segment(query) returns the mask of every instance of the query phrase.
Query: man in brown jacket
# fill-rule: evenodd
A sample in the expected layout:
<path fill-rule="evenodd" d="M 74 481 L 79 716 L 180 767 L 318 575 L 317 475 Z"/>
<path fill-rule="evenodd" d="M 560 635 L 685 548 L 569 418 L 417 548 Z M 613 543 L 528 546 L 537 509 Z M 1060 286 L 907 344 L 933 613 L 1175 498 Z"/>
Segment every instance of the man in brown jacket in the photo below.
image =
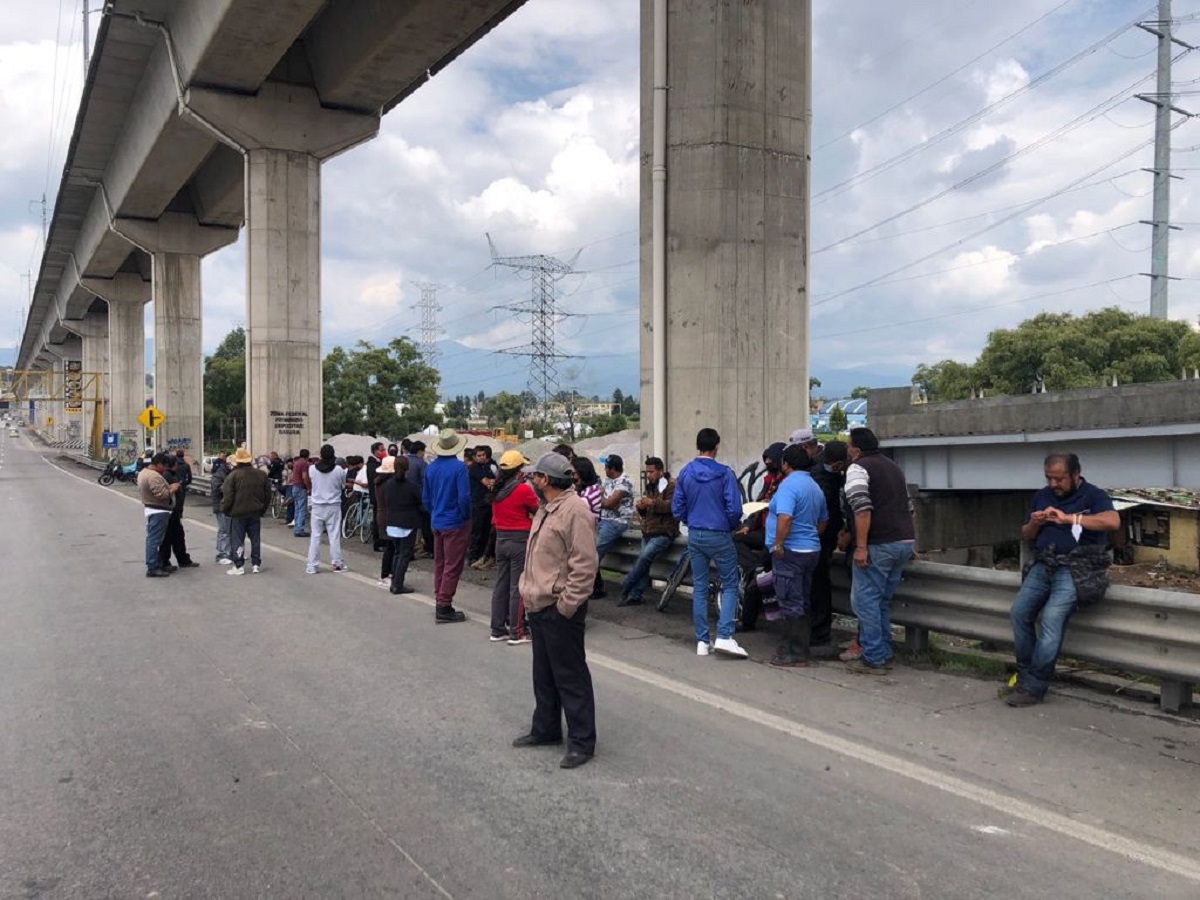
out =
<path fill-rule="evenodd" d="M 638 558 L 622 582 L 622 596 L 617 606 L 640 605 L 643 601 L 643 594 L 649 585 L 651 566 L 671 545 L 679 533 L 679 522 L 671 515 L 671 504 L 675 487 L 674 480 L 666 473 L 663 461 L 656 457 L 647 457 L 644 470 L 646 488 L 643 497 L 635 504 L 641 520 L 642 548 Z"/>
<path fill-rule="evenodd" d="M 166 533 L 168 521 L 172 512 L 174 494 L 181 488 L 179 483 L 168 484 L 163 476 L 167 461 L 166 453 L 157 453 L 138 475 L 137 482 L 139 496 L 144 508 L 146 528 L 145 560 L 147 577 L 166 577 L 171 573 L 160 565 L 159 547 Z"/>
<path fill-rule="evenodd" d="M 529 471 L 529 480 L 542 503 L 532 523 L 524 571 L 519 582 L 533 641 L 533 683 L 535 706 L 530 732 L 514 740 L 513 747 L 562 744 L 562 715 L 567 721 L 568 751 L 559 766 L 573 769 L 591 760 L 595 749 L 595 708 L 592 682 L 586 659 L 584 641 L 587 604 L 599 563 L 595 549 L 595 526 L 592 514 L 573 489 L 571 463 L 564 457 L 551 451 L 543 455 Z"/>

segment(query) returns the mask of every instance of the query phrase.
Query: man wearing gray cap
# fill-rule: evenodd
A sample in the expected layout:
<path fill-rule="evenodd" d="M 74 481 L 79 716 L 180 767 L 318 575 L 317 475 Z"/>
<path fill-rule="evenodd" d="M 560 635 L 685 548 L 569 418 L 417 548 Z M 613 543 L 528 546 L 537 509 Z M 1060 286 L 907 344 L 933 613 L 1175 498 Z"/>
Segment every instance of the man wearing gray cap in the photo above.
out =
<path fill-rule="evenodd" d="M 574 492 L 571 464 L 565 457 L 551 451 L 541 456 L 529 471 L 529 481 L 542 504 L 533 520 L 519 589 L 525 605 L 533 642 L 533 686 L 536 705 L 529 732 L 513 740 L 513 747 L 557 745 L 563 742 L 562 719 L 566 714 L 568 749 L 559 766 L 573 769 L 588 762 L 594 754 L 596 737 L 594 693 L 584 645 L 587 604 L 598 567 L 592 511 Z"/>
<path fill-rule="evenodd" d="M 817 440 L 811 428 L 801 427 L 793 431 L 789 438 L 788 443 L 801 445 L 805 450 L 812 466 L 823 462 L 823 447 Z"/>

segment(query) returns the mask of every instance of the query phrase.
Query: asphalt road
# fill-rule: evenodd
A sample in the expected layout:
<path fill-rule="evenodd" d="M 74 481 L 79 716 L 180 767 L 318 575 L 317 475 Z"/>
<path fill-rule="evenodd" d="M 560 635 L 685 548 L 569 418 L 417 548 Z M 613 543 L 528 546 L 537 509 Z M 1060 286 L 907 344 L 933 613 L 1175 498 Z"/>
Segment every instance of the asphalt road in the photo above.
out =
<path fill-rule="evenodd" d="M 529 648 L 489 644 L 483 591 L 467 585 L 459 596 L 470 622 L 436 627 L 427 594 L 395 598 L 374 585 L 375 558 L 356 547 L 350 574 L 305 576 L 300 542 L 278 525 L 268 526 L 264 574 L 232 579 L 211 563 L 212 529 L 191 521 L 188 536 L 202 568 L 151 581 L 142 574 L 143 517 L 128 488 L 103 489 L 83 468 L 54 466 L 25 438 L 0 437 L 0 648 L 0 898 L 357 897 L 1150 898 L 1200 898 L 1200 730 L 1188 720 L 1134 714 L 1062 695 L 1034 710 L 1009 710 L 996 702 L 994 684 L 901 668 L 889 679 L 856 679 L 832 665 L 781 673 L 758 663 L 694 657 L 692 644 L 601 614 L 588 627 L 598 706 L 598 757 L 577 771 L 558 769 L 559 749 L 513 750 L 508 742 L 529 727 Z"/>

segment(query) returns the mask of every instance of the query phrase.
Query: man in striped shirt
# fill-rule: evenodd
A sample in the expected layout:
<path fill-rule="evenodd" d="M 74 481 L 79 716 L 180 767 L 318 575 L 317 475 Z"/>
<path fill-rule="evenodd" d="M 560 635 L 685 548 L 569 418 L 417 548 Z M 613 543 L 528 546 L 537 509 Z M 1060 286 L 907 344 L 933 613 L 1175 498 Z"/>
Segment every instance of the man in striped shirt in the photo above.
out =
<path fill-rule="evenodd" d="M 880 453 L 878 439 L 869 428 L 851 429 L 848 444 L 849 465 L 846 475 L 845 494 L 854 520 L 848 524 L 855 538 L 853 555 L 854 569 L 851 597 L 852 610 L 859 621 L 859 639 L 863 656 L 846 664 L 848 671 L 858 674 L 881 675 L 888 673 L 893 654 L 891 635 L 891 599 L 901 579 L 903 568 L 913 556 L 915 536 L 912 508 L 903 471 L 891 460 Z"/>

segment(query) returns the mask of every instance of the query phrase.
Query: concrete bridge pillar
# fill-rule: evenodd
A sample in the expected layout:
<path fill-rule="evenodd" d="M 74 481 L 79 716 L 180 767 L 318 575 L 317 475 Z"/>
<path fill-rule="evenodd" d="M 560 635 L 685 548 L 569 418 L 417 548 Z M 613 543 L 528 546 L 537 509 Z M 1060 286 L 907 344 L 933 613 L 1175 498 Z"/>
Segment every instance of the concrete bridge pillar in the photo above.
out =
<path fill-rule="evenodd" d="M 53 360 L 54 374 L 52 381 L 55 399 L 50 404 L 55 423 L 51 429 L 55 441 L 77 440 L 82 436 L 83 420 L 83 407 L 78 396 L 69 401 L 66 396 L 66 373 L 71 366 L 82 372 L 82 342 L 79 336 L 71 332 L 62 343 L 49 346 L 47 352 Z"/>
<path fill-rule="evenodd" d="M 155 443 L 164 450 L 182 449 L 198 459 L 203 451 L 203 379 L 201 257 L 236 241 L 238 229 L 200 225 L 192 214 L 169 212 L 154 221 L 120 219 L 121 232 L 152 255 L 152 281 L 155 321 L 155 405 L 167 418 L 155 435 Z"/>
<path fill-rule="evenodd" d="M 379 116 L 323 108 L 314 89 L 268 81 L 255 97 L 195 88 L 188 90 L 190 106 L 218 126 L 245 154 L 247 242 L 247 445 L 254 454 L 276 450 L 287 457 L 306 447 L 315 452 L 323 437 L 320 277 L 320 162 L 377 134 Z"/>
<path fill-rule="evenodd" d="M 708 425 L 722 433 L 721 460 L 738 467 L 758 458 L 765 447 L 808 422 L 808 229 L 810 120 L 811 0 L 667 0 L 666 144 L 664 158 L 666 187 L 665 292 L 665 384 L 654 384 L 652 246 L 654 62 L 655 55 L 654 0 L 642 0 L 642 203 L 641 376 L 642 422 L 648 436 L 654 433 L 654 392 L 665 391 L 666 461 L 673 471 L 695 454 L 695 432 Z"/>
<path fill-rule="evenodd" d="M 107 424 L 105 416 L 108 393 L 109 346 L 108 315 L 104 312 L 90 312 L 84 319 L 63 321 L 64 327 L 81 337 L 84 379 L 83 437 L 88 443 L 92 456 L 99 457 L 101 450 L 92 439 L 95 432 L 97 415 L 101 420 L 101 430 L 106 430 Z"/>
<path fill-rule="evenodd" d="M 145 349 L 144 306 L 151 298 L 151 285 L 137 274 L 121 273 L 111 279 L 86 277 L 81 281 L 85 287 L 106 301 L 108 305 L 110 389 L 109 416 L 110 429 L 119 432 L 122 449 L 130 448 L 137 452 L 144 448 L 143 429 L 136 419 L 145 407 Z"/>

